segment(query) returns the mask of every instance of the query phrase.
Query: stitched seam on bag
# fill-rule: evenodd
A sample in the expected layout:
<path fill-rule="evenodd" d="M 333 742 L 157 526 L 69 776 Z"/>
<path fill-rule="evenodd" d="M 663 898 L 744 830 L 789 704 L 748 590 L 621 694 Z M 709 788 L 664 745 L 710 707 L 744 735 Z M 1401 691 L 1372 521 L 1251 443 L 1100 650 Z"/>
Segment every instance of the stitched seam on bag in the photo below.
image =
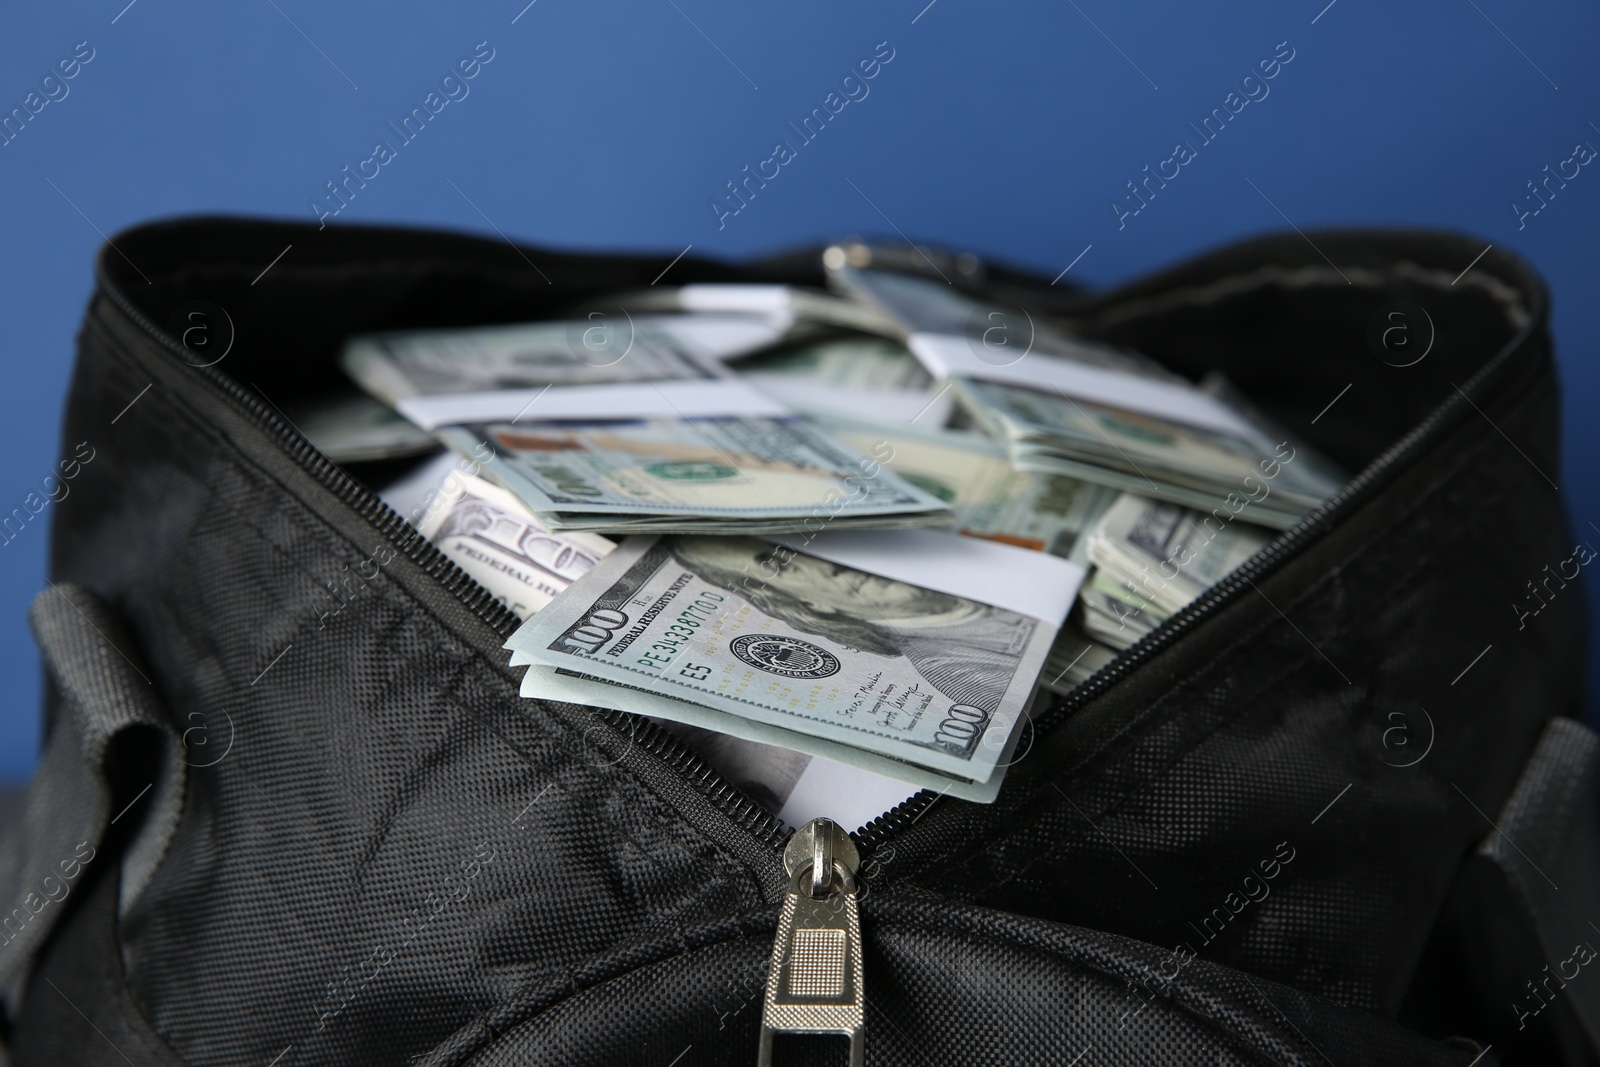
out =
<path fill-rule="evenodd" d="M 569 1007 L 585 995 L 601 990 L 611 984 L 650 970 L 748 941 L 763 946 L 770 942 L 770 935 L 748 934 L 740 933 L 727 938 L 651 959 L 591 983 L 579 984 L 577 973 L 570 973 L 568 977 L 571 987 L 570 994 L 513 1023 L 503 1034 L 494 1027 L 495 1043 L 508 1042 L 520 1031 L 537 1029 L 547 1024 L 549 1014 Z M 500 1055 L 491 1044 L 480 1041 L 477 1048 L 470 1051 L 467 1059 L 456 1061 L 464 1065 L 480 1061 L 486 1055 Z M 748 1006 L 759 1007 L 753 997 Z"/>
<path fill-rule="evenodd" d="M 653 864 L 655 852 L 607 812 L 602 817 L 616 835 L 618 841 L 633 849 L 641 861 Z M 586 760 L 564 760 L 552 769 L 550 777 L 555 785 L 568 795 L 578 799 L 584 795 L 584 790 L 571 788 L 567 784 L 574 775 L 583 774 L 578 768 L 579 763 L 592 767 Z M 491 731 L 522 758 L 528 759 L 519 746 L 476 712 L 467 708 L 445 693 L 444 699 L 477 722 L 481 727 Z M 748 878 L 753 882 L 755 899 L 761 899 L 760 889 L 751 872 L 733 865 L 730 877 L 735 881 Z M 668 805 L 659 802 L 654 811 L 663 817 L 662 821 L 680 821 Z M 641 908 L 640 912 L 647 912 L 648 908 Z M 709 847 L 716 847 L 713 841 Z M 635 903 L 649 903 L 635 900 Z"/>
<path fill-rule="evenodd" d="M 637 942 L 621 946 L 612 951 L 597 953 L 575 964 L 556 964 L 530 976 L 493 1008 L 512 1016 L 511 1029 L 519 1028 L 591 990 L 597 989 L 619 978 L 701 951 L 722 947 L 735 942 L 754 939 L 761 943 L 770 943 L 775 919 L 769 907 L 760 911 L 746 912 L 720 924 L 734 927 L 734 933 L 690 946 L 686 932 L 681 927 L 670 941 L 662 940 L 652 956 L 615 974 L 607 974 L 607 964 L 624 960 L 639 947 Z M 481 1055 L 488 1035 L 480 1034 L 464 1054 L 473 1060 Z M 482 1012 L 481 1017 L 498 1040 L 506 1036 L 489 1020 L 490 1012 Z M 459 1039 L 464 1027 L 429 1052 Z M 536 983 L 543 983 L 544 993 L 535 990 L 531 1002 L 525 1000 Z M 601 977 L 593 977 L 596 963 Z M 456 1057 L 451 1062 L 469 1062 Z M 564 985 L 566 993 L 559 992 Z"/>
<path fill-rule="evenodd" d="M 774 935 L 775 921 L 772 906 L 764 906 L 761 910 L 743 913 L 730 921 L 738 932 L 723 938 L 690 946 L 687 934 L 680 926 L 676 931 L 672 943 L 652 958 L 628 967 L 623 971 L 597 979 L 591 976 L 594 963 L 604 964 L 607 958 L 625 958 L 637 942 L 622 946 L 621 951 L 596 953 L 588 959 L 575 964 L 559 965 L 546 975 L 532 975 L 502 1001 L 502 1008 L 517 1012 L 517 1002 L 528 995 L 530 989 L 542 980 L 554 991 L 556 985 L 555 978 L 562 971 L 569 992 L 559 1000 L 554 1000 L 527 1019 L 532 1021 L 584 994 L 643 970 L 694 954 L 741 941 L 754 940 L 763 945 L 769 945 Z M 717 886 L 708 883 L 701 895 L 694 898 L 697 903 L 712 895 Z M 674 924 L 664 921 L 645 928 L 643 932 Z M 744 932 L 752 925 L 756 927 L 756 933 Z"/>
<path fill-rule="evenodd" d="M 1187 1017 L 1196 1024 L 1196 1030 L 1226 1035 L 1249 1050 L 1266 1054 L 1260 1043 L 1250 1041 L 1243 1032 L 1218 1024 L 1215 1012 L 1215 995 L 1206 996 L 1204 990 L 1195 989 L 1197 1004 L 1179 1002 L 1169 997 L 1166 1002 L 1176 1013 Z M 1079 957 L 1065 958 L 1047 947 L 1031 942 L 1022 942 L 1022 947 L 1031 952 L 1104 978 L 1127 982 L 1127 976 L 1100 963 Z M 949 924 L 950 931 L 959 935 L 967 942 L 978 942 L 995 945 L 1015 951 L 1020 944 L 1015 937 L 975 931 L 958 924 Z M 877 920 L 878 927 L 898 927 L 915 932 L 938 934 L 945 929 L 941 926 L 919 926 L 911 922 L 891 920 Z M 1250 1011 L 1257 1016 L 1265 1016 L 1264 1012 L 1237 995 L 1229 995 L 1228 999 L 1236 1005 L 1247 1005 Z M 1280 1047 L 1293 1042 L 1288 1035 L 1280 1033 L 1276 1044 Z M 1142 942 L 1134 942 L 1150 947 L 1155 955 L 1166 954 L 1161 947 Z M 1275 1059 L 1267 1062 L 1282 1062 L 1275 1054 Z"/>

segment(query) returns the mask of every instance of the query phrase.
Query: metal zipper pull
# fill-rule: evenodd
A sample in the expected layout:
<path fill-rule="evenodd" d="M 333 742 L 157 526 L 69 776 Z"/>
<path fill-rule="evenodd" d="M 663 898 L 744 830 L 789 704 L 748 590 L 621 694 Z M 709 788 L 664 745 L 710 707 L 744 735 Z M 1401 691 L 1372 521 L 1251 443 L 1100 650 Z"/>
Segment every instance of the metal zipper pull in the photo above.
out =
<path fill-rule="evenodd" d="M 773 1036 L 778 1033 L 839 1034 L 850 1038 L 850 1067 L 864 1067 L 862 960 L 855 877 L 860 855 L 849 834 L 830 820 L 817 818 L 796 832 L 785 847 L 784 861 L 792 882 L 780 917 L 766 989 L 757 1067 L 771 1067 Z"/>

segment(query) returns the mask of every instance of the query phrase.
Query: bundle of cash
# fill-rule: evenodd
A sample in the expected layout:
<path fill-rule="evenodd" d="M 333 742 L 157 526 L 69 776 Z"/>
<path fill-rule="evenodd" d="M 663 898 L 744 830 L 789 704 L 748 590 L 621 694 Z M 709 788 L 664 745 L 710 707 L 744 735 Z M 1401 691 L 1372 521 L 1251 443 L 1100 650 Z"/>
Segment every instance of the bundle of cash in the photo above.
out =
<path fill-rule="evenodd" d="M 398 334 L 358 339 L 345 351 L 345 368 L 361 385 L 464 456 L 482 464 L 484 476 L 516 495 L 546 529 L 559 531 L 745 533 L 787 532 L 811 524 L 837 528 L 906 526 L 948 521 L 945 503 L 901 480 L 871 457 L 847 448 L 734 377 L 714 356 L 727 354 L 731 337 L 770 339 L 771 333 L 722 316 L 683 316 L 700 322 L 698 327 L 640 316 L 632 319 L 625 347 L 615 334 L 597 335 L 583 348 L 583 321 L 461 331 Z M 682 343 L 685 336 L 697 337 L 697 349 Z"/>
<path fill-rule="evenodd" d="M 993 801 L 1041 694 L 1067 694 L 1102 670 L 1334 490 L 1340 475 L 1215 378 L 1197 385 L 1142 356 L 1069 336 L 1032 311 L 977 302 L 936 281 L 865 267 L 860 256 L 826 259 L 836 294 L 777 285 L 691 285 L 602 296 L 566 310 L 570 320 L 373 335 L 349 343 L 343 365 L 367 395 L 316 396 L 291 409 L 311 439 L 337 462 L 387 461 L 449 446 L 382 491 L 425 537 L 524 622 L 507 643 L 527 698 L 581 703 L 644 715 L 679 736 L 736 786 L 793 825 L 824 815 L 860 826 L 921 788 L 980 802 Z"/>
<path fill-rule="evenodd" d="M 781 732 L 728 731 L 721 721 L 710 727 L 707 712 L 658 695 L 590 684 L 566 671 L 534 666 L 524 681 L 525 695 L 630 709 L 646 716 L 690 744 L 730 782 L 794 826 L 825 813 L 849 826 L 863 825 L 925 785 L 974 799 L 986 799 L 998 785 L 1004 767 L 982 788 L 877 760 L 871 753 L 853 754 L 820 744 L 797 750 Z M 616 543 L 592 534 L 548 532 L 514 496 L 474 475 L 474 465 L 447 452 L 383 491 L 384 499 L 519 618 L 530 618 L 613 550 Z M 1054 480 L 1046 476 L 1007 474 L 983 464 L 967 468 L 938 461 L 941 455 L 957 460 L 968 452 L 991 462 L 998 449 L 970 435 L 915 435 L 955 440 L 937 449 L 906 450 L 919 462 L 958 470 L 949 490 L 959 516 L 970 516 L 976 534 L 1038 527 L 1023 504 L 1027 497 L 992 491 L 1013 481 Z M 1063 694 L 1101 667 L 1111 654 L 1088 652 L 1075 624 L 1066 622 L 1050 649 L 1040 683 Z M 1073 482 L 1047 506 L 1057 524 L 1068 514 L 1071 534 L 1040 529 L 1035 537 L 996 534 L 1002 540 L 1041 547 L 1046 539 L 1082 558 L 1092 512 L 1073 504 Z M 856 587 L 879 608 L 894 601 Z M 517 651 L 513 663 L 533 662 Z M 781 546 L 768 544 L 763 550 L 777 553 Z M 1079 486 L 1093 495 L 1099 487 Z"/>
<path fill-rule="evenodd" d="M 1017 470 L 1008 460 L 1004 449 L 979 433 L 951 431 L 927 431 L 820 414 L 813 418 L 840 441 L 884 458 L 885 464 L 901 477 L 950 505 L 956 529 L 963 533 L 1049 553 L 1086 565 L 1088 532 L 1120 495 L 1113 489 L 1061 475 Z"/>
<path fill-rule="evenodd" d="M 1128 648 L 1156 629 L 1168 616 L 1123 585 L 1118 579 L 1097 568 L 1081 589 L 1082 623 L 1085 633 L 1104 645 L 1119 650 Z"/>
<path fill-rule="evenodd" d="M 1338 485 L 1308 479 L 1306 467 L 1292 468 L 1284 462 L 1298 451 L 1286 441 L 1276 446 L 1265 439 L 1156 418 L 1138 412 L 974 378 L 957 382 L 953 390 L 982 426 L 1008 442 L 1019 467 L 1072 474 L 1120 489 L 1207 511 L 1222 508 L 1251 494 L 1262 494 L 1251 515 L 1256 522 L 1277 528 L 1291 527 L 1329 495 Z"/>
<path fill-rule="evenodd" d="M 982 304 L 945 285 L 912 276 L 843 267 L 832 272 L 840 287 L 872 303 L 898 323 L 907 346 L 933 375 L 948 380 L 957 399 L 983 428 L 1005 443 L 1019 468 L 1057 472 L 1207 511 L 1249 497 L 1253 522 L 1280 528 L 1291 526 L 1336 490 L 1343 479 L 1329 476 L 1326 461 L 1292 463 L 1305 446 L 1278 439 L 1235 406 L 1139 356 L 1065 336 L 1030 311 Z"/>
<path fill-rule="evenodd" d="M 992 800 L 1045 661 L 1083 572 L 1073 563 L 1046 555 L 938 531 L 826 533 L 809 540 L 679 536 L 629 539 L 511 637 L 512 664 L 529 663 L 523 694 L 617 707 L 808 753 L 957 796 Z"/>
<path fill-rule="evenodd" d="M 809 424 L 788 417 L 721 417 L 696 420 L 652 420 L 518 425 L 471 425 L 441 429 L 439 437 L 462 453 L 483 455 L 485 473 L 529 504 L 548 529 L 607 532 L 781 533 L 804 528 L 901 527 L 949 521 L 945 503 L 884 470 L 879 462 L 838 444 Z"/>
<path fill-rule="evenodd" d="M 1084 628 L 1089 635 L 1114 648 L 1126 648 L 1150 632 L 1254 554 L 1271 539 L 1271 531 L 1240 521 L 1222 521 L 1213 515 L 1126 493 L 1104 515 L 1087 537 L 1087 556 L 1096 569 L 1080 594 L 1084 610 Z"/>
<path fill-rule="evenodd" d="M 711 393 L 732 376 L 721 360 L 772 343 L 780 334 L 769 322 L 749 316 L 637 316 L 621 320 L 576 320 L 450 330 L 412 331 L 355 337 L 340 358 L 346 372 L 366 391 L 424 430 L 498 417 L 514 422 L 531 413 L 534 418 L 563 417 L 566 411 L 548 412 L 564 393 L 591 398 L 607 386 L 634 385 L 648 396 L 651 384 L 672 382 L 680 393 L 690 382 Z M 532 410 L 554 390 L 556 395 L 537 413 Z"/>

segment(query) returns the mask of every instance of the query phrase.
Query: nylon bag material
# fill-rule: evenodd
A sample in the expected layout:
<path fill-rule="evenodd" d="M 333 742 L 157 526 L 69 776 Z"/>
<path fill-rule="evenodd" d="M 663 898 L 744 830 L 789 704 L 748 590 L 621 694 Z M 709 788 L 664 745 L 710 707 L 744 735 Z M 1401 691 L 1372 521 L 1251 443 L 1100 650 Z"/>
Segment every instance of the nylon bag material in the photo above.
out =
<path fill-rule="evenodd" d="M 524 1048 L 533 1062 L 671 1062 L 665 1034 L 688 1034 L 709 1063 L 753 1057 L 750 1006 L 730 1028 L 713 1025 L 760 971 L 783 883 L 780 829 L 692 761 L 618 715 L 521 699 L 500 647 L 506 619 L 358 482 L 314 453 L 280 409 L 335 383 L 342 338 L 367 330 L 515 321 L 656 278 L 670 258 L 559 254 L 428 232 L 210 220 L 154 224 L 115 239 L 150 282 L 107 253 L 82 335 L 63 439 L 95 441 L 93 477 L 59 505 L 52 536 L 52 577 L 88 588 L 114 610 L 178 730 L 203 722 L 207 765 L 191 757 L 182 816 L 160 864 L 112 934 L 127 1004 L 183 1063 L 494 1062 Z M 1163 1008 L 1146 1052 L 1216 1062 L 1311 1062 L 1279 1019 L 1294 1018 L 1363 1062 L 1455 1061 L 1450 1034 L 1516 1045 L 1505 1021 L 1444 1015 L 1420 1038 L 1402 1031 L 1412 974 L 1446 921 L 1444 902 L 1552 717 L 1576 714 L 1585 619 L 1573 592 L 1518 629 L 1505 601 L 1573 545 L 1556 489 L 1556 398 L 1542 286 L 1518 260 L 1495 251 L 1450 285 L 1480 245 L 1437 233 L 1316 234 L 1335 271 L 1291 235 L 1235 246 L 1109 293 L 1064 293 L 1022 273 L 991 269 L 988 291 L 1040 305 L 1076 330 L 1138 349 L 1188 374 L 1219 368 L 1269 413 L 1358 474 L 1339 496 L 1267 549 L 1250 575 L 1187 609 L 1071 698 L 1011 771 L 996 805 L 946 801 L 880 821 L 868 859 L 869 1063 L 1042 1062 L 1105 1034 L 1116 997 L 1080 963 L 1084 952 L 1196 952 L 1195 997 L 1212 997 L 1212 1015 Z M 1396 300 L 1425 306 L 1438 336 L 1422 363 L 1394 368 L 1365 346 L 1370 319 Z M 813 256 L 740 266 L 682 259 L 670 280 L 822 282 Z M 176 342 L 173 325 L 195 303 L 227 313 L 230 348 L 210 367 Z M 967 1035 L 938 1013 L 937 986 L 964 985 L 955 1001 L 986 1020 Z M 1420 708 L 1433 726 L 1424 760 L 1394 751 L 1395 712 L 1423 745 Z M 326 588 L 377 567 L 330 616 Z M 295 251 L 253 285 L 260 266 L 292 242 Z M 93 925 L 87 904 L 60 939 Z"/>

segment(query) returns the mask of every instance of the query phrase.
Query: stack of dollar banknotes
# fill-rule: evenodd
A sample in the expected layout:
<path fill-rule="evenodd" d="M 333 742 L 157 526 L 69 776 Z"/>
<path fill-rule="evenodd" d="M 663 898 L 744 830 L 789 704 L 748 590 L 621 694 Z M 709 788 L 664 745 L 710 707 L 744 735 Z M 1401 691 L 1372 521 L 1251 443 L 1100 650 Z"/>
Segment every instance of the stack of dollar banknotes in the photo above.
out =
<path fill-rule="evenodd" d="M 825 254 L 828 290 L 744 283 L 647 288 L 565 308 L 559 320 L 353 337 L 342 364 L 360 390 L 308 399 L 289 415 L 332 461 L 392 475 L 379 491 L 442 551 L 525 622 L 507 643 L 513 665 L 526 666 L 521 695 L 638 713 L 672 730 L 732 782 L 792 825 L 823 815 L 858 826 L 922 789 L 987 803 L 1031 742 L 1031 717 L 1100 670 L 1334 492 L 1344 475 L 1267 421 L 1220 378 L 1195 383 L 1142 356 L 1086 340 L 1034 310 L 985 304 L 938 277 L 881 269 L 863 246 L 835 246 Z"/>

